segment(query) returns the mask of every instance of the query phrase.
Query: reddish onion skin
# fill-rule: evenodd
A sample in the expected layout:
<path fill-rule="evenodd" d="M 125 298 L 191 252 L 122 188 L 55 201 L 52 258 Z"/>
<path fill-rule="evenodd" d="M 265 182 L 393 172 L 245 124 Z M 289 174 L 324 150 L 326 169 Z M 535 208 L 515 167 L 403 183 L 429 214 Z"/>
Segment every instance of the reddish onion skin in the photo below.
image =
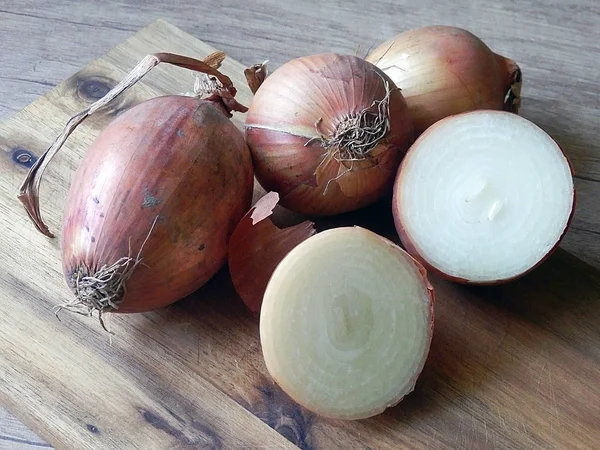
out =
<path fill-rule="evenodd" d="M 62 232 L 63 268 L 67 282 L 72 289 L 71 275 L 84 264 L 93 273 L 103 265 L 110 265 L 120 258 L 130 256 L 135 257 L 147 237 L 142 254 L 143 262 L 136 267 L 126 285 L 126 293 L 116 312 L 129 313 L 145 311 L 163 307 L 178 300 L 199 288 L 223 266 L 226 260 L 228 239 L 236 225 L 252 204 L 253 177 L 250 154 L 242 134 L 229 119 L 223 107 L 216 102 L 181 96 L 166 96 L 148 100 L 129 109 L 108 125 L 87 152 L 69 191 Z M 157 217 L 156 225 L 149 235 L 150 228 Z"/>
<path fill-rule="evenodd" d="M 256 178 L 266 191 L 277 191 L 281 197 L 281 205 L 299 213 L 309 215 L 331 215 L 358 209 L 374 202 L 390 191 L 399 162 L 413 139 L 412 122 L 402 93 L 384 73 L 371 64 L 357 57 L 333 54 L 322 54 L 294 59 L 274 71 L 260 86 L 249 109 L 246 120 L 246 138 L 252 154 Z M 387 94 L 383 80 L 387 81 L 391 90 L 389 108 L 390 132 L 371 152 L 373 160 L 354 163 L 354 169 L 334 180 L 348 168 L 334 159 L 321 165 L 326 151 L 317 140 L 319 136 L 315 124 L 321 119 L 318 129 L 322 135 L 332 136 L 341 121 L 370 107 L 374 100 L 382 100 Z"/>
<path fill-rule="evenodd" d="M 459 113 L 480 109 L 506 110 L 517 113 L 520 105 L 520 87 L 522 80 L 521 71 L 515 62 L 495 53 L 475 35 L 463 29 L 449 26 L 428 26 L 407 31 L 396 36 L 382 44 L 370 53 L 366 59 L 376 65 L 386 73 L 402 91 L 414 121 L 415 131 L 417 135 L 442 118 Z"/>
<path fill-rule="evenodd" d="M 513 277 L 499 280 L 495 280 L 484 282 L 471 280 L 447 274 L 432 265 L 424 258 L 420 254 L 413 242 L 402 221 L 402 215 L 400 212 L 399 200 L 400 196 L 400 182 L 404 167 L 407 163 L 411 153 L 411 149 L 417 147 L 420 141 L 426 137 L 429 132 L 435 131 L 436 127 L 444 122 L 440 121 L 425 131 L 415 142 L 400 165 L 396 177 L 393 190 L 392 211 L 395 227 L 400 239 L 402 245 L 407 252 L 424 267 L 427 273 L 433 274 L 441 278 L 457 283 L 484 286 L 489 286 L 505 284 L 525 276 L 546 261 L 559 246 L 568 230 L 573 219 L 576 208 L 576 201 L 577 197 L 575 188 L 573 191 L 573 201 L 571 211 L 566 223 L 565 227 L 561 235 L 553 247 L 547 252 L 545 256 L 534 265 L 524 272 Z M 574 169 L 572 163 L 561 146 L 557 143 L 567 162 L 571 173 L 574 177 Z"/>

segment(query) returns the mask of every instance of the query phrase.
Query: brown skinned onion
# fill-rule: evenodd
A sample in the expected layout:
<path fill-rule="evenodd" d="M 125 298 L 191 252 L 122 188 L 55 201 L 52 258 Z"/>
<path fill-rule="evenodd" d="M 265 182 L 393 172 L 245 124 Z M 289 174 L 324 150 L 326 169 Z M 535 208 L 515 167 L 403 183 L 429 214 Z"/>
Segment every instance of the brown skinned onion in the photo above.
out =
<path fill-rule="evenodd" d="M 357 209 L 369 205 L 390 192 L 397 166 L 412 140 L 412 125 L 402 93 L 382 71 L 360 58 L 330 53 L 297 58 L 283 65 L 260 83 L 253 85 L 257 90 L 246 119 L 246 138 L 252 153 L 256 177 L 265 190 L 278 192 L 281 197 L 281 205 L 296 212 L 309 215 L 332 215 Z"/>
<path fill-rule="evenodd" d="M 366 59 L 376 65 L 386 73 L 402 91 L 414 121 L 415 131 L 417 135 L 442 118 L 452 115 L 478 109 L 504 110 L 517 113 L 519 109 L 522 78 L 521 70 L 515 62 L 495 53 L 475 35 L 463 29 L 449 26 L 429 26 L 410 30 L 400 34 L 383 43 L 369 54 Z"/>
<path fill-rule="evenodd" d="M 121 300 L 115 302 L 118 312 L 137 312 L 162 307 L 198 289 L 226 262 L 228 239 L 233 229 L 250 205 L 252 190 L 252 174 L 248 150 L 236 126 L 212 103 L 189 97 L 169 96 L 149 100 L 128 110 L 106 128 L 88 151 L 76 175 L 69 194 L 62 233 L 63 265 L 69 286 L 77 293 L 76 278 L 96 274 L 103 265 L 112 263 L 139 250 L 147 237 L 142 253 L 144 263 L 137 266 L 127 283 L 127 292 Z M 149 231 L 154 218 L 158 218 L 153 230 Z"/>
<path fill-rule="evenodd" d="M 167 62 L 174 61 L 179 65 L 211 74 L 215 90 L 206 100 L 195 96 L 164 96 L 144 101 L 121 114 L 104 129 L 86 153 L 69 190 L 62 230 L 62 262 L 67 283 L 76 297 L 62 306 L 84 314 L 112 312 L 129 313 L 146 311 L 166 306 L 197 290 L 226 263 L 228 240 L 236 225 L 250 207 L 253 188 L 251 157 L 243 135 L 230 120 L 232 109 L 245 110 L 234 100 L 235 90 L 228 79 L 199 61 L 170 55 Z M 35 208 L 41 171 L 32 170 L 22 189 L 21 198 L 39 230 L 49 232 Z M 50 155 L 45 162 L 60 148 L 61 143 L 49 149 Z M 148 65 L 130 80 L 141 78 Z"/>
<path fill-rule="evenodd" d="M 228 263 L 232 281 L 239 296 L 250 311 L 255 314 L 259 313 L 266 287 L 273 272 L 281 260 L 296 246 L 311 236 L 315 234 L 314 223 L 307 221 L 281 229 L 273 223 L 270 217 L 279 200 L 279 195 L 274 192 L 270 192 L 261 197 L 235 228 L 230 240 L 228 259 Z"/>

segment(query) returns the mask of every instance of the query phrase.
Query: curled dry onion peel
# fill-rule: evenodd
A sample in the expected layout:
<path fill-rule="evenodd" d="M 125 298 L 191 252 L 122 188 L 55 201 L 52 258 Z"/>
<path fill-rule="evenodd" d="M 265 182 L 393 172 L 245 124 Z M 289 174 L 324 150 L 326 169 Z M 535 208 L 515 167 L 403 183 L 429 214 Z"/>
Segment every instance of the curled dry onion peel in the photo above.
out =
<path fill-rule="evenodd" d="M 235 99 L 236 91 L 230 79 L 216 69 L 224 58 L 222 53 L 210 55 L 204 62 L 178 55 L 160 53 L 147 56 L 130 74 L 103 98 L 69 120 L 63 132 L 32 168 L 22 186 L 19 197 L 38 229 L 47 236 L 52 236 L 40 215 L 38 191 L 43 171 L 77 125 L 138 81 L 161 61 L 207 74 L 209 78 L 205 85 L 213 88 L 206 97 L 166 95 L 142 102 L 121 113 L 103 130 L 88 150 L 76 173 L 67 198 L 62 229 L 62 261 L 65 278 L 74 295 L 72 300 L 61 306 L 74 312 L 89 315 L 97 311 L 102 323 L 102 313 L 109 312 L 133 313 L 163 307 L 180 299 L 199 288 L 223 266 L 227 258 L 227 244 L 232 231 L 251 205 L 253 182 L 251 156 L 242 134 L 229 119 L 232 111 L 246 111 Z"/>
<path fill-rule="evenodd" d="M 570 223 L 575 205 L 575 193 L 570 163 L 557 143 L 535 124 L 517 115 L 500 111 L 475 111 L 443 119 L 420 136 L 407 154 L 399 170 L 394 189 L 393 208 L 395 224 L 405 248 L 429 269 L 454 281 L 483 284 L 505 282 L 523 275 L 541 263 L 558 245 Z"/>
<path fill-rule="evenodd" d="M 359 227 L 344 227 L 324 231 L 308 239 L 290 251 L 273 273 L 266 290 L 260 316 L 260 333 L 263 355 L 269 372 L 282 389 L 298 403 L 321 416 L 339 419 L 360 419 L 375 415 L 398 402 L 413 389 L 427 357 L 433 332 L 433 291 L 423 267 L 398 246 L 370 231 Z"/>
<path fill-rule="evenodd" d="M 415 131 L 418 135 L 438 120 L 451 115 L 478 109 L 504 110 L 517 113 L 519 109 L 522 78 L 521 70 L 515 62 L 495 53 L 476 36 L 466 30 L 449 26 L 429 26 L 410 30 L 396 36 L 382 44 L 370 53 L 366 59 L 375 64 L 387 74 L 402 91 L 414 121 Z"/>
<path fill-rule="evenodd" d="M 276 267 L 289 251 L 315 233 L 314 224 L 308 221 L 282 229 L 278 228 L 270 219 L 274 209 L 279 200 L 279 195 L 273 191 L 261 197 L 235 228 L 230 240 L 228 261 L 232 281 L 238 294 L 251 312 L 259 313 L 267 283 Z"/>
<path fill-rule="evenodd" d="M 252 93 L 255 94 L 264 81 L 268 75 L 267 65 L 268 61 L 259 64 L 255 64 L 245 69 L 244 74 L 248 85 Z"/>
<path fill-rule="evenodd" d="M 407 112 L 407 107 L 401 92 L 387 76 L 373 65 L 357 57 L 333 54 L 322 54 L 294 59 L 276 70 L 260 84 L 246 117 L 246 138 L 252 153 L 256 178 L 266 190 L 279 192 L 282 206 L 299 213 L 311 215 L 331 215 L 353 210 L 369 205 L 391 191 L 394 175 L 400 160 L 412 141 L 412 121 Z"/>

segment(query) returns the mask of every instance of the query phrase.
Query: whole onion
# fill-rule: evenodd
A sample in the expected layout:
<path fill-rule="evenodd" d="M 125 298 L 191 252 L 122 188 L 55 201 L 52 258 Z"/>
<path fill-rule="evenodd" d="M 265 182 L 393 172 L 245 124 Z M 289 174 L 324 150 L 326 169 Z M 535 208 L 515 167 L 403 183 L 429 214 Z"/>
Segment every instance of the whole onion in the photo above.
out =
<path fill-rule="evenodd" d="M 361 58 L 330 53 L 298 58 L 288 62 L 267 77 L 257 90 L 246 119 L 246 138 L 252 154 L 256 178 L 267 191 L 277 191 L 281 197 L 281 205 L 297 212 L 310 215 L 330 215 L 358 209 L 376 201 L 390 191 L 397 168 L 413 137 L 412 120 L 401 92 L 381 70 Z"/>
<path fill-rule="evenodd" d="M 402 91 L 414 121 L 415 131 L 419 135 L 432 124 L 445 117 L 464 112 L 480 109 L 504 110 L 517 113 L 519 109 L 522 75 L 519 66 L 513 61 L 495 53 L 475 35 L 463 29 L 449 26 L 428 26 L 407 31 L 396 36 L 384 43 L 371 52 L 366 59 L 376 65 L 386 73 Z"/>
<path fill-rule="evenodd" d="M 232 110 L 245 111 L 234 99 L 236 91 L 228 78 L 206 63 L 172 54 L 158 54 L 147 57 L 115 88 L 90 108 L 71 119 L 55 143 L 38 161 L 23 184 L 20 197 L 38 229 L 47 235 L 52 236 L 40 216 L 38 190 L 43 170 L 71 132 L 83 119 L 133 84 L 159 62 L 166 62 L 210 74 L 204 79 L 203 88 L 212 90 L 207 97 L 176 95 L 153 98 L 128 109 L 107 126 L 88 150 L 76 173 L 67 198 L 62 231 L 62 261 L 66 280 L 74 295 L 72 301 L 60 306 L 84 314 L 112 312 L 133 313 L 163 307 L 178 300 L 199 288 L 223 266 L 227 258 L 228 240 L 235 227 L 251 205 L 253 182 L 251 157 L 243 135 L 230 120 Z"/>

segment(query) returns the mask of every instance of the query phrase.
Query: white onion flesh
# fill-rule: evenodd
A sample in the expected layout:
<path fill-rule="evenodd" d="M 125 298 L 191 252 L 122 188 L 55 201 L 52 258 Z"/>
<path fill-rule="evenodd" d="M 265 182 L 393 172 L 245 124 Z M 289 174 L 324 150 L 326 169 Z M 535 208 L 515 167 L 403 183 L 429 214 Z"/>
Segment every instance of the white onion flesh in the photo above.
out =
<path fill-rule="evenodd" d="M 396 223 L 404 243 L 426 264 L 451 277 L 477 283 L 487 283 L 513 279 L 534 267 L 555 248 L 567 228 L 574 204 L 574 186 L 569 162 L 556 142 L 535 124 L 517 115 L 494 111 L 479 111 L 459 115 L 440 121 L 417 140 L 403 162 L 396 181 L 394 196 Z"/>
<path fill-rule="evenodd" d="M 356 419 L 370 417 L 397 403 L 412 390 L 425 361 L 431 340 L 433 321 L 433 295 L 422 266 L 396 245 L 359 226 L 325 231 L 306 240 L 291 251 L 273 273 L 265 293 L 260 317 L 260 334 L 264 358 L 269 372 L 284 391 L 298 403 L 321 416 L 342 419 Z"/>

